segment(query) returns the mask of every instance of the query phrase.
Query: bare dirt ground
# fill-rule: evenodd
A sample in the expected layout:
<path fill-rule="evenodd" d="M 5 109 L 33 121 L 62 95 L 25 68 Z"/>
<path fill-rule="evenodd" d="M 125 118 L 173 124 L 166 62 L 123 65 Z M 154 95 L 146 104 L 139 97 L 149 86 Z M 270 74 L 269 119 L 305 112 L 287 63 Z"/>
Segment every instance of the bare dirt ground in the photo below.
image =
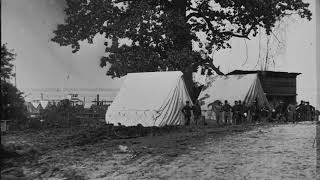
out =
<path fill-rule="evenodd" d="M 1 141 L 5 146 L 28 152 L 16 158 L 7 159 L 2 165 L 2 175 L 11 174 L 8 172 L 19 169 L 22 177 L 32 179 L 229 179 L 316 179 L 316 145 L 313 144 L 316 133 L 316 124 L 309 122 L 294 124 L 281 124 L 243 125 L 227 127 L 173 127 L 163 128 L 151 133 L 147 132 L 141 137 L 114 137 L 102 129 L 62 129 L 16 132 L 2 136 Z M 8 169 L 7 172 L 3 172 L 4 168 Z"/>

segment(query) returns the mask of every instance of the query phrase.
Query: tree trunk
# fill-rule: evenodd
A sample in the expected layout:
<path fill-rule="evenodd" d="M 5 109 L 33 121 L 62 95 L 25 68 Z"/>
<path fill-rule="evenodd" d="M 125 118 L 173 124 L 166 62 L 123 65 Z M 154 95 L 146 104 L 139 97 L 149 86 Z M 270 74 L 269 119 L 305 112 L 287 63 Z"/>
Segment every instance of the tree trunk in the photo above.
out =
<path fill-rule="evenodd" d="M 175 44 L 178 50 L 182 50 L 184 48 L 192 49 L 192 46 L 190 38 L 190 31 L 185 27 L 188 27 L 187 21 L 188 20 L 184 19 L 184 26 L 178 27 L 176 27 L 177 31 L 176 30 L 177 35 L 175 40 Z M 187 88 L 189 94 L 193 102 L 197 99 L 196 98 L 194 94 L 193 69 L 191 63 L 184 71 L 183 69 L 183 78 Z M 173 0 L 172 2 L 172 6 L 177 14 L 177 16 L 179 16 L 183 18 L 186 18 L 187 0 Z"/>
<path fill-rule="evenodd" d="M 183 73 L 183 78 L 189 94 L 194 103 L 197 98 L 195 94 L 195 84 L 193 80 L 193 70 L 192 66 L 189 66 Z"/>
<path fill-rule="evenodd" d="M 175 41 L 176 47 L 180 50 L 184 48 L 188 48 L 188 49 L 192 50 L 192 45 L 190 33 L 190 28 L 186 18 L 187 2 L 187 0 L 174 0 L 172 1 L 173 7 L 175 12 L 177 12 L 177 15 L 183 17 L 184 19 L 184 26 L 180 27 L 178 27 L 176 33 L 177 33 L 177 37 Z M 195 102 L 196 101 L 201 90 L 201 87 L 197 87 L 194 81 L 193 80 L 193 69 L 199 65 L 197 64 L 191 64 L 184 70 L 183 71 L 184 75 L 183 77 L 188 90 L 190 96 L 193 102 Z M 218 68 L 213 65 L 213 63 L 210 63 L 211 68 L 219 75 L 223 75 L 223 73 L 219 70 L 219 66 Z"/>

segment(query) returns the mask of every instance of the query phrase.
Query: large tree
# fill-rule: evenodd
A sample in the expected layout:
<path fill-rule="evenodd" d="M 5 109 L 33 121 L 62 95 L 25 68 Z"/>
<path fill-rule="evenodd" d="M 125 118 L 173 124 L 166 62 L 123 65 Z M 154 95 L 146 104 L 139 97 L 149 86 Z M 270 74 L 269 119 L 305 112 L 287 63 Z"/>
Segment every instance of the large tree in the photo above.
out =
<path fill-rule="evenodd" d="M 14 61 L 15 57 L 15 53 L 7 48 L 6 44 L 2 44 L 1 47 L 1 74 L 0 72 L 1 80 L 1 101 L 0 118 L 3 119 L 7 119 L 22 120 L 24 119 L 26 114 L 26 110 L 24 106 L 24 99 L 22 95 L 23 93 L 18 90 L 15 86 L 10 83 L 10 81 L 15 74 L 14 75 L 12 61 Z"/>
<path fill-rule="evenodd" d="M 106 40 L 106 56 L 101 58 L 101 67 L 109 65 L 107 75 L 114 77 L 120 77 L 132 72 L 141 72 L 165 70 L 182 70 L 187 75 L 186 79 L 192 79 L 191 72 L 196 71 L 199 66 L 205 69 L 212 70 L 219 74 L 224 74 L 214 64 L 209 55 L 215 50 L 230 48 L 229 40 L 234 37 L 248 39 L 252 36 L 256 36 L 259 27 L 263 28 L 267 34 L 271 33 L 276 22 L 285 16 L 296 14 L 303 18 L 311 19 L 311 13 L 308 9 L 309 4 L 305 3 L 301 0 L 133 0 L 66 0 L 67 4 L 65 11 L 66 16 L 64 24 L 59 24 L 54 32 L 56 36 L 51 40 L 63 46 L 71 45 L 73 52 L 77 52 L 80 48 L 79 42 L 86 40 L 93 44 L 93 38 L 99 33 L 104 35 L 106 39 L 111 39 L 111 44 Z M 120 43 L 124 40 L 130 43 Z"/>

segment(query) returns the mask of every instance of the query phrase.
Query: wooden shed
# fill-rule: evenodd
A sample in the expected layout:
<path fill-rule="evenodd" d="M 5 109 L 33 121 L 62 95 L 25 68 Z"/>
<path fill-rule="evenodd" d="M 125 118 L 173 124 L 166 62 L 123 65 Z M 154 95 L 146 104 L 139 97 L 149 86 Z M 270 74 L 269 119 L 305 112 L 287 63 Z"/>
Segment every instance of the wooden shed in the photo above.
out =
<path fill-rule="evenodd" d="M 279 72 L 273 71 L 252 71 L 236 70 L 229 73 L 227 74 L 230 75 L 253 74 L 257 73 L 263 88 L 264 92 L 265 93 L 268 100 L 271 105 L 274 106 L 280 102 L 281 101 L 282 101 L 287 104 L 296 102 L 297 91 L 296 90 L 296 78 L 300 73 Z"/>

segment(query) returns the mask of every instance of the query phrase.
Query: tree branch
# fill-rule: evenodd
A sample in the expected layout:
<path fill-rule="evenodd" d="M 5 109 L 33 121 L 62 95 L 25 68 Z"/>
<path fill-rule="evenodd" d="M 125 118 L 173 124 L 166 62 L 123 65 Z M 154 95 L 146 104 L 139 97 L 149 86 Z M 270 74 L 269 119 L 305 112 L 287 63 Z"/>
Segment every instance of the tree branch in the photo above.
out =
<path fill-rule="evenodd" d="M 226 31 L 224 32 L 220 32 L 220 33 L 233 36 L 233 37 L 244 38 L 250 40 L 250 37 L 249 39 L 248 34 L 244 35 L 238 34 L 236 34 L 230 31 Z"/>
<path fill-rule="evenodd" d="M 206 66 L 210 68 L 214 71 L 219 75 L 226 75 L 220 70 L 220 66 L 217 67 L 213 64 L 212 59 L 207 59 L 205 65 Z M 203 63 L 201 60 L 200 62 L 194 63 L 193 62 L 192 66 L 197 67 L 204 64 Z"/>
<path fill-rule="evenodd" d="M 200 18 L 204 19 L 206 23 L 207 24 L 209 29 L 213 32 L 231 36 L 241 38 L 245 38 L 250 40 L 250 38 L 248 36 L 253 27 L 253 26 L 249 29 L 248 33 L 247 33 L 244 35 L 240 34 L 236 34 L 231 31 L 219 31 L 213 27 L 213 26 L 209 18 L 208 18 L 204 15 L 199 12 L 192 12 L 187 15 L 187 20 L 188 20 L 193 17 Z M 194 10 L 193 8 L 192 10 Z"/>
<path fill-rule="evenodd" d="M 210 62 L 209 61 L 208 66 L 219 75 L 226 75 L 220 70 L 220 66 L 216 67 L 213 63 L 214 62 Z"/>

